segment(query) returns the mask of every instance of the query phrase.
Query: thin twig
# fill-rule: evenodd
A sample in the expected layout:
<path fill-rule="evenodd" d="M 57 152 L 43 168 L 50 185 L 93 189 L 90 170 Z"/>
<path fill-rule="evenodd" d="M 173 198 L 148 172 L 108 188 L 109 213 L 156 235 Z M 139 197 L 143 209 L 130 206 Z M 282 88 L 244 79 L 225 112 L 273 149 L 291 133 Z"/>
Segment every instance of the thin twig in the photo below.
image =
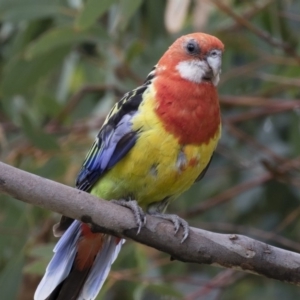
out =
<path fill-rule="evenodd" d="M 281 175 L 287 172 L 293 168 L 295 163 L 298 164 L 300 159 L 298 157 L 288 161 L 280 165 L 272 172 L 267 172 L 261 175 L 242 183 L 236 185 L 215 196 L 203 201 L 198 205 L 189 210 L 185 214 L 184 212 L 184 217 L 193 217 L 202 213 L 207 210 L 225 203 L 231 199 L 242 193 L 247 191 L 259 185 L 261 185 L 272 179 L 276 179 L 281 180 Z"/>
<path fill-rule="evenodd" d="M 249 190 L 259 185 L 263 184 L 273 178 L 273 175 L 269 173 L 266 173 L 260 176 L 257 176 L 253 179 L 247 181 L 236 185 L 215 196 L 203 201 L 198 205 L 189 210 L 185 213 L 182 215 L 185 217 L 194 217 L 214 207 L 221 205 L 240 194 Z"/>
<path fill-rule="evenodd" d="M 76 93 L 71 97 L 67 104 L 55 119 L 54 119 L 46 126 L 49 132 L 50 130 L 51 132 L 51 128 L 56 127 L 60 124 L 65 117 L 76 107 L 86 94 L 96 93 L 100 93 L 106 91 L 114 91 L 118 96 L 122 95 L 122 93 L 116 86 L 110 85 L 88 85 L 84 86 Z"/>
<path fill-rule="evenodd" d="M 271 108 L 279 108 L 281 109 L 286 108 L 293 109 L 300 108 L 300 100 L 298 99 L 289 100 L 272 98 L 272 99 L 264 97 L 246 96 L 223 95 L 222 95 L 219 95 L 219 100 L 222 105 L 235 106 L 251 106 L 249 107 L 257 106 L 266 108 L 270 109 Z"/>
<path fill-rule="evenodd" d="M 277 154 L 272 150 L 259 142 L 251 136 L 245 132 L 241 130 L 235 126 L 230 122 L 228 122 L 225 119 L 224 123 L 228 131 L 234 136 L 238 139 L 248 144 L 254 148 L 262 153 L 265 153 L 268 158 L 271 158 L 275 161 L 279 163 L 283 163 L 287 164 L 290 160 L 283 157 Z M 296 160 L 293 160 L 293 165 L 290 166 L 296 170 L 299 171 L 299 164 L 295 164 Z"/>
<path fill-rule="evenodd" d="M 241 16 L 236 13 L 228 6 L 223 2 L 225 1 L 215 0 L 210 0 L 210 2 L 212 2 L 222 11 L 228 15 L 232 18 L 238 23 L 243 26 L 256 35 L 261 39 L 272 46 L 274 46 L 282 50 L 293 57 L 299 64 L 300 62 L 300 58 L 293 47 L 289 44 L 283 41 L 277 39 L 273 37 L 267 32 L 257 27 L 252 23 L 242 16 Z"/>
<path fill-rule="evenodd" d="M 220 272 L 214 277 L 209 281 L 197 290 L 194 292 L 185 297 L 184 300 L 192 300 L 207 299 L 207 295 L 213 290 L 223 288 L 231 284 L 241 278 L 245 276 L 245 274 L 240 272 L 236 272 L 235 270 L 225 270 Z"/>
<path fill-rule="evenodd" d="M 246 11 L 241 14 L 241 17 L 245 19 L 249 20 L 256 16 L 257 16 L 258 13 L 262 11 L 272 3 L 275 1 L 273 0 L 269 0 L 265 1 L 258 1 L 254 3 L 253 2 L 253 7 L 250 8 Z M 226 32 L 231 32 L 238 29 L 241 25 L 239 22 L 233 22 L 235 23 L 225 26 L 224 25 L 221 29 L 222 32 L 228 31 Z"/>
<path fill-rule="evenodd" d="M 275 114 L 282 113 L 286 111 L 294 110 L 296 108 L 294 107 L 283 106 L 282 108 L 277 107 L 266 109 L 268 108 L 261 109 L 257 109 L 237 114 L 237 115 L 230 116 L 225 119 L 229 123 L 237 123 L 246 121 L 258 118 Z"/>

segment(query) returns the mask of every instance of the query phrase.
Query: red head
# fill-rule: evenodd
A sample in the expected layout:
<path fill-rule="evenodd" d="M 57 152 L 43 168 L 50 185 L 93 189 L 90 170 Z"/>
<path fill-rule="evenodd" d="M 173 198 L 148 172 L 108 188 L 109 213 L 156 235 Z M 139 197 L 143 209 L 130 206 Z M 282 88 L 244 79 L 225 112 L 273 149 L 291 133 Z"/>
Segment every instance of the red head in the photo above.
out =
<path fill-rule="evenodd" d="M 220 115 L 218 99 L 216 88 L 221 70 L 221 63 L 224 46 L 220 40 L 213 36 L 202 33 L 195 33 L 180 37 L 175 41 L 165 53 L 159 61 L 154 72 L 154 84 L 156 92 L 156 112 L 167 130 L 178 138 L 180 144 L 195 144 L 208 143 L 216 134 L 220 127 Z"/>
<path fill-rule="evenodd" d="M 184 79 L 196 83 L 200 83 L 206 81 L 210 81 L 216 86 L 218 82 L 221 69 L 222 54 L 224 50 L 224 45 L 218 38 L 204 33 L 195 33 L 186 35 L 179 38 L 172 44 L 159 61 L 157 67 L 157 75 L 163 73 L 167 72 L 169 76 L 179 76 Z"/>

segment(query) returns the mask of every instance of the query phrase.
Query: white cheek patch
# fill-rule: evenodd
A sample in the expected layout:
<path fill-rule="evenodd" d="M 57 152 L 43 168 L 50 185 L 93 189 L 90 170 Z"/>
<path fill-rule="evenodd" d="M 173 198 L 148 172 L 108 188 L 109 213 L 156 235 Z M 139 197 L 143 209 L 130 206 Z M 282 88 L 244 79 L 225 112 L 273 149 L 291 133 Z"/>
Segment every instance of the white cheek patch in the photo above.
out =
<path fill-rule="evenodd" d="M 176 67 L 176 69 L 179 73 L 182 78 L 196 83 L 201 83 L 203 78 L 205 75 L 209 70 L 209 68 L 206 62 L 198 60 L 189 60 L 187 61 L 183 61 L 179 63 Z"/>

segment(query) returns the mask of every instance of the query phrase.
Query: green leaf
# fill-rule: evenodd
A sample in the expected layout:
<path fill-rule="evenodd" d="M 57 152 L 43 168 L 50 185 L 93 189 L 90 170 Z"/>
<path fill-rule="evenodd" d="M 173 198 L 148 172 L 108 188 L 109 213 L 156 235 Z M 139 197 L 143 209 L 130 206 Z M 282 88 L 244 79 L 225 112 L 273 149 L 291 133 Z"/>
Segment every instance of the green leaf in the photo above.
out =
<path fill-rule="evenodd" d="M 170 296 L 174 298 L 182 299 L 183 297 L 182 293 L 176 290 L 172 287 L 168 285 L 158 284 L 151 284 L 146 288 L 149 290 L 159 295 L 168 296 Z"/>
<path fill-rule="evenodd" d="M 130 64 L 133 60 L 135 58 L 139 56 L 143 53 L 144 49 L 144 46 L 142 42 L 140 41 L 133 41 L 127 50 L 126 53 L 125 61 Z"/>
<path fill-rule="evenodd" d="M 139 284 L 135 290 L 134 289 L 133 296 L 133 300 L 142 300 L 144 295 L 145 287 L 145 285 L 144 284 L 140 284 L 140 286 Z"/>
<path fill-rule="evenodd" d="M 44 258 L 42 259 L 50 260 L 53 255 L 53 250 L 55 246 L 55 243 L 48 243 L 50 244 L 37 245 L 32 248 L 29 252 L 29 255 L 32 256 L 39 258 Z"/>
<path fill-rule="evenodd" d="M 27 20 L 40 19 L 58 15 L 62 7 L 58 5 L 56 1 L 40 0 L 10 0 L 8 1 L 0 1 L 0 21 L 18 22 Z"/>
<path fill-rule="evenodd" d="M 143 246 L 137 245 L 138 246 L 133 249 L 135 249 L 135 253 L 134 254 L 138 264 L 139 270 L 145 272 L 147 269 L 148 264 L 147 255 L 145 252 L 145 248 Z"/>
<path fill-rule="evenodd" d="M 1 86 L 4 96 L 8 97 L 14 95 L 18 94 L 22 94 L 28 90 L 28 89 L 37 84 L 38 81 L 48 75 L 49 71 L 55 68 L 59 64 L 60 64 L 66 55 L 69 51 L 69 49 L 62 47 L 46 55 L 42 55 L 38 57 L 28 60 L 21 58 L 16 58 L 9 61 L 5 68 L 3 79 Z"/>
<path fill-rule="evenodd" d="M 43 150 L 58 150 L 59 148 L 55 138 L 51 135 L 47 134 L 37 127 L 34 127 L 27 116 L 23 115 L 22 116 L 22 128 L 27 137 L 29 138 L 33 145 Z"/>
<path fill-rule="evenodd" d="M 31 256 L 36 258 L 35 260 L 29 263 L 24 267 L 23 271 L 26 273 L 39 275 L 43 275 L 45 271 L 45 269 L 53 255 L 53 249 L 55 245 L 54 243 L 49 243 L 51 244 L 41 245 L 37 245 L 32 248 L 29 252 L 28 254 Z"/>
<path fill-rule="evenodd" d="M 69 26 L 64 27 L 56 28 L 50 30 L 43 34 L 40 38 L 35 41 L 31 43 L 25 55 L 30 58 L 33 57 L 48 53 L 50 53 L 63 46 L 73 46 L 83 42 L 95 42 L 101 39 L 106 39 L 107 37 L 106 33 L 100 28 L 94 30 L 88 31 L 79 31 Z"/>
<path fill-rule="evenodd" d="M 95 24 L 98 19 L 105 13 L 116 0 L 87 0 L 86 4 L 78 17 L 76 21 L 76 25 L 80 28 L 82 29 L 86 29 L 90 27 Z"/>
<path fill-rule="evenodd" d="M 123 30 L 127 27 L 128 23 L 134 14 L 138 9 L 142 3 L 144 1 L 140 0 L 134 0 L 136 1 L 128 0 L 123 0 L 121 1 L 120 1 L 119 20 L 119 22 L 118 27 L 122 30 Z"/>
<path fill-rule="evenodd" d="M 40 260 L 36 260 L 32 262 L 31 262 L 24 267 L 23 272 L 26 273 L 35 275 L 39 275 L 42 276 L 45 272 L 45 270 L 49 262 L 49 260 L 39 259 Z"/>
<path fill-rule="evenodd" d="M 8 262 L 3 270 L 0 274 L 0 283 L 1 299 L 16 299 L 16 298 L 18 291 L 18 287 L 21 281 L 22 271 L 23 266 L 24 262 L 24 257 L 22 252 L 18 256 L 12 259 Z"/>
<path fill-rule="evenodd" d="M 65 158 L 60 157 L 56 157 L 54 156 L 49 159 L 46 163 L 35 172 L 36 174 L 46 178 L 55 180 L 56 179 L 64 175 L 68 166 L 68 160 Z"/>
<path fill-rule="evenodd" d="M 54 98 L 54 96 L 47 94 L 41 94 L 43 95 L 38 95 L 34 100 L 34 104 L 37 109 L 43 114 L 47 115 L 45 116 L 53 117 L 57 116 L 58 112 L 63 109 L 61 103 L 58 103 L 57 99 Z"/>

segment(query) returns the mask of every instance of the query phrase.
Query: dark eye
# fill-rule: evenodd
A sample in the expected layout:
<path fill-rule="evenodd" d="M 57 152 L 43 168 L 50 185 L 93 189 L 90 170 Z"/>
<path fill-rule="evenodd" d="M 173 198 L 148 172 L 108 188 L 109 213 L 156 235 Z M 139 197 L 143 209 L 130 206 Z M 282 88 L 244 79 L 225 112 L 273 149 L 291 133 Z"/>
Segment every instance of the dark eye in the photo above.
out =
<path fill-rule="evenodd" d="M 217 50 L 213 50 L 210 52 L 210 56 L 213 57 L 217 57 L 219 54 Z"/>
<path fill-rule="evenodd" d="M 200 53 L 200 49 L 198 43 L 194 40 L 190 40 L 186 45 L 187 52 L 190 54 L 198 54 Z"/>

